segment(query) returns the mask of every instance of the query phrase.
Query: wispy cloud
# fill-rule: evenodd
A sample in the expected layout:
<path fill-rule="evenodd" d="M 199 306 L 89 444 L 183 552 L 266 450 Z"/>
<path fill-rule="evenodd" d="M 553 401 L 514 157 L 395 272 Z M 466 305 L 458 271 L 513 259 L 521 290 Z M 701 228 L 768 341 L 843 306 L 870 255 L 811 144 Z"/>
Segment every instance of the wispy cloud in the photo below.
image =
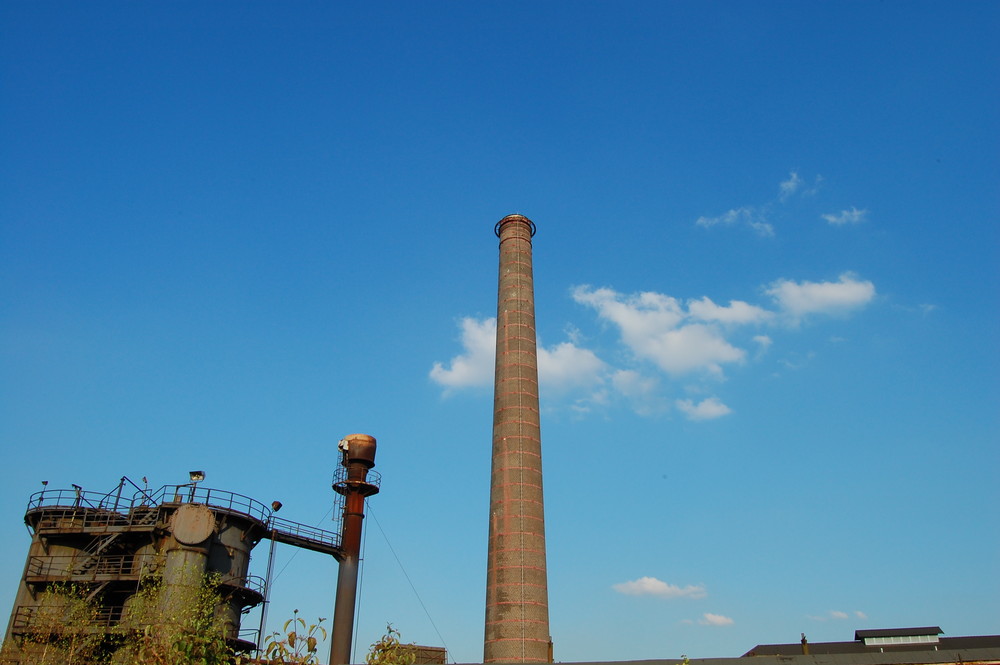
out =
<path fill-rule="evenodd" d="M 814 621 L 823 622 L 830 620 L 839 621 L 847 620 L 851 618 L 851 614 L 840 610 L 830 610 L 827 614 L 821 615 L 807 615 L 807 618 Z M 867 620 L 867 615 L 863 612 L 857 610 L 853 612 L 853 616 L 858 619 Z"/>
<path fill-rule="evenodd" d="M 708 228 L 721 224 L 726 226 L 733 225 L 741 221 L 747 222 L 753 218 L 753 209 L 749 207 L 743 207 L 732 209 L 721 215 L 713 217 L 701 216 L 696 221 L 696 225 Z"/>
<path fill-rule="evenodd" d="M 704 613 L 702 617 L 699 621 L 700 624 L 710 626 L 726 626 L 734 624 L 734 620 L 732 618 L 722 615 L 710 613 Z"/>
<path fill-rule="evenodd" d="M 718 225 L 730 226 L 742 223 L 747 225 L 759 235 L 767 237 L 775 235 L 773 227 L 766 219 L 766 213 L 748 206 L 732 209 L 721 215 L 713 217 L 701 216 L 696 221 L 697 226 L 708 228 Z"/>
<path fill-rule="evenodd" d="M 836 214 L 824 214 L 820 216 L 830 224 L 836 226 L 852 225 L 861 223 L 867 220 L 868 209 L 859 209 L 852 207 L 851 209 L 842 211 Z"/>
<path fill-rule="evenodd" d="M 797 170 L 792 170 L 786 179 L 778 183 L 778 196 L 760 205 L 745 205 L 732 208 L 721 214 L 713 216 L 701 216 L 696 219 L 695 225 L 703 228 L 743 226 L 750 228 L 761 237 L 772 237 L 776 235 L 774 224 L 774 218 L 781 219 L 785 206 L 793 198 L 799 199 L 815 195 L 819 190 L 823 179 L 822 175 L 816 175 L 812 185 L 808 186 Z M 855 223 L 862 221 L 867 211 L 852 210 L 844 211 L 839 215 L 822 215 L 828 222 L 836 224 Z M 860 219 L 852 219 L 851 214 L 860 214 Z"/>
<path fill-rule="evenodd" d="M 766 353 L 773 343 L 772 338 L 767 335 L 757 335 L 752 338 L 758 347 L 756 355 L 757 358 L 761 358 Z"/>
<path fill-rule="evenodd" d="M 660 580 L 654 577 L 645 576 L 634 580 L 612 585 L 612 589 L 625 595 L 644 596 L 653 596 L 663 598 L 690 598 L 694 599 L 703 598 L 707 595 L 706 587 L 699 585 L 690 585 L 683 587 L 676 586 Z"/>
<path fill-rule="evenodd" d="M 669 403 L 659 394 L 660 382 L 657 377 L 646 376 L 636 370 L 622 369 L 614 372 L 611 377 L 611 383 L 614 389 L 628 401 L 633 411 L 640 415 L 648 416 L 663 413 L 669 409 Z"/>
<path fill-rule="evenodd" d="M 678 409 L 685 413 L 690 420 L 697 421 L 702 421 L 715 419 L 729 414 L 733 411 L 714 396 L 705 399 L 696 404 L 690 399 L 682 399 L 675 402 Z"/>
<path fill-rule="evenodd" d="M 784 181 L 779 184 L 779 198 L 781 201 L 785 201 L 797 191 L 798 191 L 802 184 L 802 180 L 797 171 L 790 172 L 788 180 Z"/>

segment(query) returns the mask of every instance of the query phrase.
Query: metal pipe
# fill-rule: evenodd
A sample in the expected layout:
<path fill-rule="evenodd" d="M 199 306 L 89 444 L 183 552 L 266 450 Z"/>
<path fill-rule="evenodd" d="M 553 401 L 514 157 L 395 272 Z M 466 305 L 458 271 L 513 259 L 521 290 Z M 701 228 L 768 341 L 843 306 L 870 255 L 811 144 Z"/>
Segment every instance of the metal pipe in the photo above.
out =
<path fill-rule="evenodd" d="M 257 648 L 258 656 L 262 658 L 263 656 L 265 631 L 270 600 L 270 594 L 273 575 L 274 561 L 274 553 L 276 540 L 274 535 L 274 531 L 272 526 L 268 555 L 268 560 L 265 583 L 257 642 Z"/>
<path fill-rule="evenodd" d="M 365 498 L 379 492 L 378 486 L 368 482 L 367 473 L 375 464 L 376 442 L 374 437 L 362 434 L 353 434 L 342 439 L 339 444 L 342 455 L 341 463 L 347 470 L 346 480 L 334 483 L 333 489 L 345 497 L 341 539 L 341 555 L 337 585 L 331 644 L 330 665 L 349 665 L 351 656 L 351 644 L 354 624 L 359 562 Z"/>

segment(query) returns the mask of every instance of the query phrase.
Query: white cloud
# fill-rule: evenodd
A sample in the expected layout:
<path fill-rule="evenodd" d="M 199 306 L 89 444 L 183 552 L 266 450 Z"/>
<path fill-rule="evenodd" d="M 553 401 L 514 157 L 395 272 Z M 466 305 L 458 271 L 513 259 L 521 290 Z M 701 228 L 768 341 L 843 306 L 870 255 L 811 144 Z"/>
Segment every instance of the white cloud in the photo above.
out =
<path fill-rule="evenodd" d="M 849 618 L 849 616 L 846 612 L 835 610 L 831 610 L 830 613 L 831 618 L 838 620 L 845 620 Z"/>
<path fill-rule="evenodd" d="M 550 349 L 539 347 L 537 352 L 539 379 L 546 389 L 562 390 L 582 386 L 590 386 L 600 382 L 605 365 L 592 351 L 580 347 L 570 342 L 563 342 Z"/>
<path fill-rule="evenodd" d="M 868 616 L 864 612 L 860 611 L 855 611 L 854 613 L 857 618 L 863 620 L 867 620 Z"/>
<path fill-rule="evenodd" d="M 742 362 L 746 352 L 729 344 L 715 327 L 698 323 L 681 325 L 687 315 L 676 299 L 662 294 L 647 292 L 627 297 L 607 288 L 593 290 L 584 285 L 573 289 L 573 298 L 579 303 L 588 305 L 596 309 L 600 317 L 615 324 L 620 328 L 623 341 L 637 357 L 652 361 L 669 374 L 681 374 L 701 370 L 721 375 L 721 363 Z M 717 310 L 727 310 L 713 306 Z"/>
<path fill-rule="evenodd" d="M 865 221 L 868 213 L 867 209 L 858 209 L 853 207 L 849 210 L 844 210 L 837 214 L 824 214 L 820 216 L 831 225 L 842 226 L 850 224 L 858 224 Z"/>
<path fill-rule="evenodd" d="M 706 589 L 699 585 L 689 585 L 683 588 L 662 581 L 653 577 L 645 576 L 634 580 L 612 585 L 613 590 L 626 595 L 647 596 L 654 596 L 664 598 L 674 598 L 685 597 L 694 599 L 703 598 L 707 595 Z"/>
<path fill-rule="evenodd" d="M 775 343 L 771 336 L 749 328 L 785 324 L 793 330 L 802 318 L 816 314 L 840 314 L 863 307 L 875 298 L 874 283 L 844 272 L 837 281 L 817 282 L 780 279 L 761 288 L 775 303 L 769 308 L 735 299 L 722 306 L 706 296 L 685 301 L 653 290 L 625 295 L 610 288 L 574 287 L 571 291 L 572 300 L 595 311 L 599 320 L 613 325 L 619 333 L 618 341 L 627 352 L 614 366 L 580 343 L 584 335 L 570 324 L 564 330 L 568 341 L 538 348 L 538 365 L 543 397 L 556 395 L 578 414 L 625 403 L 638 414 L 650 417 L 676 408 L 693 421 L 705 421 L 731 414 L 732 410 L 717 397 L 679 399 L 669 394 L 663 374 L 698 385 L 689 395 L 711 396 L 712 384 L 725 378 L 724 367 L 763 358 Z M 445 394 L 458 389 L 490 386 L 493 377 L 496 336 L 496 319 L 467 317 L 460 320 L 462 351 L 447 362 L 434 362 L 429 377 L 445 389 Z M 801 368 L 812 356 L 784 356 L 772 361 L 789 369 Z"/>
<path fill-rule="evenodd" d="M 875 288 L 872 282 L 858 280 L 850 273 L 843 273 L 837 282 L 796 282 L 785 279 L 775 281 L 764 291 L 773 298 L 779 307 L 796 319 L 809 314 L 836 314 L 862 307 L 870 302 L 875 297 Z"/>
<path fill-rule="evenodd" d="M 688 311 L 691 316 L 706 321 L 715 321 L 723 323 L 744 324 L 763 322 L 772 317 L 773 313 L 742 301 L 735 301 L 731 300 L 728 306 L 717 305 L 706 296 L 699 300 L 693 300 L 688 302 Z"/>
<path fill-rule="evenodd" d="M 734 624 L 734 620 L 726 616 L 710 613 L 704 613 L 702 619 L 698 622 L 703 625 L 718 626 L 726 626 Z"/>
<path fill-rule="evenodd" d="M 466 317 L 459 322 L 463 352 L 451 360 L 448 367 L 439 362 L 435 362 L 430 372 L 430 378 L 448 390 L 473 387 L 485 387 L 491 385 L 494 377 L 496 338 L 496 318 L 478 319 Z M 563 391 L 578 387 L 588 387 L 600 383 L 606 366 L 592 351 L 582 348 L 571 342 L 563 342 L 551 348 L 537 347 L 539 382 L 548 390 Z"/>
<path fill-rule="evenodd" d="M 439 362 L 435 362 L 430 373 L 431 379 L 449 389 L 482 386 L 488 386 L 492 382 L 495 358 L 496 332 L 496 318 L 488 318 L 480 321 L 467 316 L 460 321 L 461 341 L 465 351 L 451 360 L 450 367 L 446 368 Z"/>
<path fill-rule="evenodd" d="M 789 179 L 780 183 L 779 188 L 780 193 L 779 196 L 780 200 L 784 201 L 798 190 L 802 183 L 802 179 L 796 171 L 792 171 L 789 175 Z"/>
<path fill-rule="evenodd" d="M 683 374 L 698 370 L 706 370 L 713 374 L 722 375 L 721 363 L 742 363 L 746 353 L 727 342 L 715 328 L 701 324 L 690 324 L 677 329 L 661 332 L 657 335 L 635 340 L 634 350 L 643 356 L 654 361 L 661 369 L 672 374 Z"/>
<path fill-rule="evenodd" d="M 696 404 L 690 399 L 677 400 L 675 403 L 678 408 L 687 415 L 688 419 L 696 421 L 701 421 L 715 419 L 729 414 L 733 411 L 716 397 L 709 397 Z"/>

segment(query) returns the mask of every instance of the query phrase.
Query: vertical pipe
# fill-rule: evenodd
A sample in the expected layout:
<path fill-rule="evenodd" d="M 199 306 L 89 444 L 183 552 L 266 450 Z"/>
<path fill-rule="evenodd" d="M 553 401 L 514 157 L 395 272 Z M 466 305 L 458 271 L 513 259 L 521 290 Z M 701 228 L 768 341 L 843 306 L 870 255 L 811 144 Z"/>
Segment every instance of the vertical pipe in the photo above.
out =
<path fill-rule="evenodd" d="M 363 433 L 346 436 L 340 443 L 342 454 L 342 464 L 347 470 L 347 480 L 334 484 L 334 489 L 345 496 L 341 542 L 341 554 L 336 595 L 331 644 L 330 665 L 349 665 L 350 659 L 358 576 L 358 568 L 364 512 L 365 498 L 378 492 L 377 486 L 367 482 L 368 471 L 375 465 L 376 439 Z"/>
<path fill-rule="evenodd" d="M 257 646 L 258 656 L 263 657 L 265 631 L 270 600 L 269 600 L 273 575 L 275 542 L 275 533 L 272 525 L 268 555 L 264 593 L 261 611 L 260 624 L 258 633 Z"/>
<path fill-rule="evenodd" d="M 532 238 L 535 232 L 535 224 L 522 215 L 509 215 L 498 222 L 494 231 L 500 237 L 494 411 L 484 649 L 484 662 L 524 663 L 533 662 L 550 662 L 550 649 L 544 528 L 540 430 L 532 262 Z"/>

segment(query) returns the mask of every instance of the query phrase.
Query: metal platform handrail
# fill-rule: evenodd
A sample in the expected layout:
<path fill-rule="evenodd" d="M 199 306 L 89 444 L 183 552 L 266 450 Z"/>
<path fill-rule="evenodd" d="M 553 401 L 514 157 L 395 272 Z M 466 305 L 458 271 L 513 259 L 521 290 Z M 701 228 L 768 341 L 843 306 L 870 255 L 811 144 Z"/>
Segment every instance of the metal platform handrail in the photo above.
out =
<path fill-rule="evenodd" d="M 60 627 L 58 623 L 47 623 L 46 627 L 54 632 L 64 629 L 78 629 L 80 625 L 110 627 L 121 621 L 122 615 L 122 607 L 103 607 L 97 608 L 92 617 L 88 620 L 80 624 L 64 624 Z M 34 621 L 36 615 L 40 613 L 40 608 L 31 606 L 19 606 L 15 610 L 11 626 L 17 633 L 29 629 Z"/>
<path fill-rule="evenodd" d="M 80 572 L 75 569 L 77 565 L 87 561 L 87 557 L 82 557 L 70 555 L 38 555 L 29 557 L 26 572 L 27 577 L 46 577 L 83 578 L 103 575 L 130 576 L 139 575 L 143 566 L 155 560 L 155 554 L 111 554 L 96 557 L 94 565 L 85 572 Z"/>
<path fill-rule="evenodd" d="M 31 512 L 42 508 L 79 508 L 106 511 L 110 513 L 126 514 L 132 505 L 130 501 L 120 501 L 116 496 L 104 493 L 71 489 L 54 489 L 37 492 L 30 496 L 27 511 Z"/>
<path fill-rule="evenodd" d="M 139 516 L 147 516 L 149 510 L 165 504 L 190 503 L 202 504 L 236 513 L 243 514 L 267 524 L 272 517 L 272 510 L 263 503 L 252 498 L 232 492 L 189 484 L 163 486 L 154 492 L 140 491 L 133 494 L 131 500 L 116 495 L 72 489 L 43 490 L 30 495 L 26 515 L 45 509 L 58 508 L 68 511 L 80 510 L 86 517 L 93 517 L 94 513 L 106 516 L 108 521 L 124 519 L 123 523 L 129 523 Z M 377 486 L 379 482 L 378 474 L 370 471 L 368 482 Z"/>
<path fill-rule="evenodd" d="M 332 484 L 335 488 L 339 485 L 346 485 L 349 481 L 346 467 L 340 466 L 335 471 L 332 478 Z M 368 470 L 365 481 L 366 484 L 379 488 L 381 483 L 381 474 L 374 470 Z"/>
<path fill-rule="evenodd" d="M 128 518 L 120 513 L 86 508 L 77 508 L 57 506 L 29 510 L 24 517 L 27 524 L 32 516 L 38 516 L 33 525 L 38 529 L 55 528 L 64 528 L 69 522 L 74 528 L 89 529 L 107 529 L 113 527 L 121 527 L 129 524 Z"/>
<path fill-rule="evenodd" d="M 265 592 L 266 582 L 262 577 L 254 575 L 247 575 L 243 578 L 234 576 L 223 576 L 220 581 L 220 584 L 227 586 L 251 591 L 263 596 Z"/>
<path fill-rule="evenodd" d="M 296 539 L 319 543 L 332 547 L 340 547 L 340 533 L 330 531 L 280 518 L 272 515 L 267 524 L 268 531 L 276 532 L 282 534 L 291 536 Z"/>
<path fill-rule="evenodd" d="M 246 496 L 227 491 L 198 486 L 191 484 L 169 485 L 160 488 L 146 500 L 153 500 L 155 505 L 185 503 L 200 504 L 248 516 L 266 524 L 271 517 L 272 513 L 271 509 L 261 502 Z M 138 499 L 142 493 L 137 493 L 134 499 Z"/>

